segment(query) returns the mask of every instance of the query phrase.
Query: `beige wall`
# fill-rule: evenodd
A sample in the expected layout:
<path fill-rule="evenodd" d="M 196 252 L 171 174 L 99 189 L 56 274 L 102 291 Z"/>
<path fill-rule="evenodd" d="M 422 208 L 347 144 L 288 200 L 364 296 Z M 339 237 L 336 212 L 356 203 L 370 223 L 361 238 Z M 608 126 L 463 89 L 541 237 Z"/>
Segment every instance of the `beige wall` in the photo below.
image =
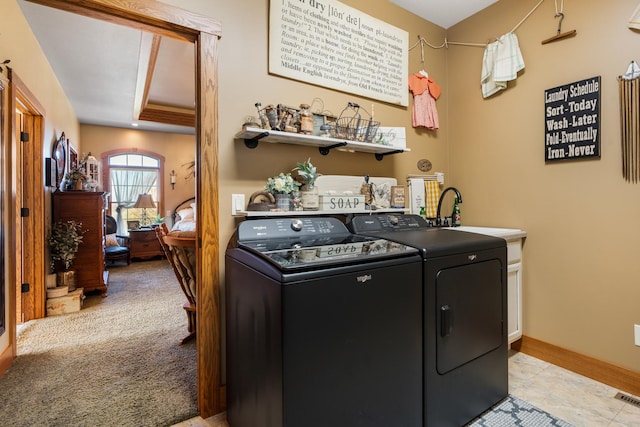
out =
<path fill-rule="evenodd" d="M 483 48 L 451 46 L 448 50 L 448 86 L 446 90 L 450 107 L 448 144 L 451 177 L 464 195 L 463 218 L 467 224 L 513 227 L 526 230 L 524 277 L 524 334 L 569 349 L 640 372 L 640 348 L 633 344 L 633 324 L 640 324 L 640 268 L 636 238 L 640 236 L 638 186 L 624 181 L 621 174 L 620 121 L 617 76 L 623 74 L 632 59 L 638 60 L 639 33 L 629 30 L 625 24 L 639 1 L 625 0 L 604 3 L 597 0 L 566 2 L 562 32 L 577 29 L 576 37 L 541 46 L 541 41 L 555 34 L 557 29 L 554 2 L 547 1 L 516 31 L 526 66 L 524 72 L 502 94 L 482 100 L 479 83 Z M 601 75 L 601 159 L 544 164 L 544 90 L 588 78 Z M 538 1 L 503 1 L 448 30 L 449 40 L 481 43 L 510 31 Z"/>
<path fill-rule="evenodd" d="M 81 155 L 90 152 L 98 159 L 101 159 L 102 153 L 107 151 L 137 149 L 143 151 L 150 151 L 165 157 L 163 182 L 164 188 L 164 209 L 159 213 L 164 217 L 167 210 L 172 211 L 179 203 L 195 195 L 195 178 L 186 179 L 189 175 L 186 164 L 193 161 L 195 157 L 195 136 L 171 133 L 165 133 L 118 128 L 87 125 L 80 125 L 80 137 L 82 141 L 82 150 Z M 169 176 L 170 170 L 176 170 L 176 179 L 175 190 L 170 186 Z"/>
<path fill-rule="evenodd" d="M 43 157 L 51 157 L 51 153 L 54 142 L 63 131 L 73 142 L 78 140 L 78 124 L 75 114 L 70 105 L 28 25 L 16 1 L 12 0 L 2 1 L 0 8 L 0 62 L 6 59 L 12 60 L 9 65 L 17 76 L 24 82 L 33 96 L 43 108 L 45 113 Z M 10 179 L 16 179 L 13 175 L 14 167 L 10 158 L 3 158 L 6 170 L 10 175 Z M 4 333 L 0 338 L 0 354 L 4 351 L 8 344 L 8 334 Z M 51 219 L 49 198 L 45 197 L 46 202 L 45 223 L 49 224 Z M 10 190 L 2 193 L 7 197 L 6 206 L 12 206 L 14 195 Z M 15 315 L 6 313 L 11 327 Z M 45 188 L 43 182 L 43 191 L 48 194 L 50 189 Z M 7 248 L 7 253 L 14 252 L 14 248 Z"/>
<path fill-rule="evenodd" d="M 483 48 L 452 46 L 447 49 L 425 50 L 426 68 L 444 90 L 438 104 L 441 128 L 438 132 L 416 132 L 411 126 L 410 109 L 375 102 L 376 117 L 386 126 L 406 126 L 411 153 L 390 156 L 378 163 L 371 154 L 334 152 L 325 157 L 312 148 L 263 144 L 251 151 L 233 137 L 247 115 L 255 115 L 254 102 L 296 105 L 320 97 L 328 110 L 338 114 L 349 100 L 368 106 L 373 101 L 267 74 L 268 0 L 247 0 L 240 3 L 220 0 L 166 0 L 171 4 L 216 18 L 222 23 L 223 33 L 219 51 L 220 241 L 224 248 L 237 223 L 230 215 L 231 193 L 249 194 L 261 188 L 267 177 L 294 167 L 296 162 L 310 157 L 323 174 L 386 175 L 403 180 L 407 173 L 417 173 L 416 162 L 423 157 L 432 161 L 435 170 L 446 172 L 447 184 L 456 185 L 464 195 L 463 221 L 467 224 L 523 228 L 528 234 L 525 246 L 524 334 L 631 369 L 640 370 L 639 348 L 633 345 L 633 323 L 640 324 L 640 289 L 634 281 L 640 274 L 633 238 L 640 234 L 633 220 L 640 212 L 640 200 L 634 196 L 635 186 L 621 179 L 619 123 L 616 77 L 624 71 L 637 50 L 638 34 L 626 29 L 626 22 L 638 0 L 622 0 L 601 5 L 597 0 L 584 0 L 578 5 L 567 4 L 563 30 L 578 29 L 578 37 L 543 46 L 539 42 L 556 33 L 553 2 L 545 2 L 517 31 L 526 64 L 523 74 L 503 93 L 485 101 L 481 98 L 479 80 Z M 601 160 L 544 164 L 543 90 L 597 75 L 602 75 Z M 446 32 L 385 1 L 347 0 L 346 4 L 408 31 L 411 45 L 418 35 L 439 44 L 447 33 L 448 40 L 481 43 L 507 32 L 537 3 L 504 0 Z M 37 48 L 16 5 L 11 0 L 0 16 L 0 49 L 47 108 L 47 139 L 61 129 L 75 142 L 81 133 L 68 117 L 69 105 L 56 106 L 61 100 L 57 83 L 42 73 L 42 59 L 29 57 Z M 421 69 L 419 49 L 409 52 L 410 72 Z M 94 151 L 83 127 L 80 151 Z M 16 37 L 27 37 L 26 45 L 15 46 Z"/>
<path fill-rule="evenodd" d="M 9 65 L 35 96 L 39 103 L 44 107 L 46 115 L 45 126 L 45 157 L 50 157 L 53 144 L 63 131 L 71 141 L 78 141 L 78 124 L 76 116 L 57 79 L 53 73 L 47 60 L 44 56 L 16 0 L 2 1 L 2 13 L 0 13 L 0 44 L 1 60 L 8 59 L 12 60 Z"/>
<path fill-rule="evenodd" d="M 263 187 L 268 177 L 291 170 L 299 162 L 309 158 L 322 174 L 390 176 L 403 180 L 407 173 L 420 173 L 416 166 L 417 160 L 424 157 L 431 160 L 435 170 L 447 172 L 445 135 L 447 127 L 447 99 L 438 100 L 441 129 L 437 132 L 415 132 L 411 126 L 411 109 L 386 104 L 376 101 L 299 82 L 268 74 L 268 0 L 247 0 L 242 2 L 191 0 L 172 0 L 167 3 L 214 17 L 221 22 L 223 35 L 220 42 L 219 59 L 219 76 L 220 206 L 220 244 L 225 247 L 237 223 L 231 216 L 231 193 L 242 193 L 248 196 Z M 326 109 L 338 115 L 350 100 L 359 103 L 370 112 L 371 103 L 375 103 L 375 117 L 385 126 L 405 126 L 408 133 L 408 145 L 412 151 L 411 155 L 392 155 L 378 162 L 372 154 L 333 151 L 328 156 L 321 156 L 316 148 L 262 143 L 254 150 L 247 149 L 242 142 L 234 139 L 247 115 L 256 115 L 255 102 L 260 101 L 263 105 L 280 103 L 297 106 L 302 103 L 311 103 L 315 97 L 321 98 Z M 344 3 L 408 31 L 411 44 L 417 41 L 417 35 L 443 40 L 444 30 L 419 18 L 388 2 L 360 0 L 349 0 Z M 427 70 L 441 86 L 446 84 L 445 51 L 431 51 L 425 52 Z M 409 69 L 416 72 L 421 68 L 419 48 L 409 53 Z M 224 265 L 224 251 L 221 251 L 220 265 Z"/>

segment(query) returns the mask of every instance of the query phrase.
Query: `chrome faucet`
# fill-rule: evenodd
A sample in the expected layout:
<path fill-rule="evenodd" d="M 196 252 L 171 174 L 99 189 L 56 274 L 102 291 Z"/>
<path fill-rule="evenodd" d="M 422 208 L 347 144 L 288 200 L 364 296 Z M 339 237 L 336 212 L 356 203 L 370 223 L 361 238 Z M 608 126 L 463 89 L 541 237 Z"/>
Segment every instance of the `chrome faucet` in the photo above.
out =
<path fill-rule="evenodd" d="M 454 191 L 456 194 L 457 199 L 458 197 L 458 203 L 462 203 L 462 198 L 461 194 L 457 188 L 453 187 L 447 187 L 441 194 L 438 203 L 436 219 L 436 225 L 438 226 L 442 225 L 441 214 L 441 209 L 442 203 L 444 199 L 445 194 L 449 191 Z"/>

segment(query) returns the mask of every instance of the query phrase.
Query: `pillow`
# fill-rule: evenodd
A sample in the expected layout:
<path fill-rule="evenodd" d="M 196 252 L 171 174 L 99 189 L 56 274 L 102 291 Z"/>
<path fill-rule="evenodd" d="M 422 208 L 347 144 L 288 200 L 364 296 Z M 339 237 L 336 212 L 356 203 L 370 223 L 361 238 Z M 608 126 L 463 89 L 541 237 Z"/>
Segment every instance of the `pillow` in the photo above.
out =
<path fill-rule="evenodd" d="M 194 220 L 181 220 L 177 222 L 172 226 L 171 230 L 174 231 L 176 230 L 181 231 L 195 231 L 196 223 Z"/>
<path fill-rule="evenodd" d="M 187 209 L 182 209 L 177 212 L 177 213 L 181 220 L 193 220 L 194 218 L 194 210 L 191 208 L 185 208 Z"/>
<path fill-rule="evenodd" d="M 107 234 L 105 237 L 105 246 L 108 247 L 115 247 L 120 246 L 115 233 L 111 234 Z"/>

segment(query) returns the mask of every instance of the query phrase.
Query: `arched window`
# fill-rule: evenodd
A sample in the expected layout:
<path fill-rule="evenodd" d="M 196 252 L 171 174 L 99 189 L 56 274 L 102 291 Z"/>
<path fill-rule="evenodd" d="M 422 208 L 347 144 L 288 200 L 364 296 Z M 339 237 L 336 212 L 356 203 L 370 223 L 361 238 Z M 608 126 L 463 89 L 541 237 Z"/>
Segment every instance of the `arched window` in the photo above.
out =
<path fill-rule="evenodd" d="M 154 222 L 163 204 L 162 182 L 161 178 L 164 165 L 164 157 L 155 153 L 135 151 L 113 151 L 103 154 L 103 163 L 105 167 L 105 190 L 110 192 L 110 200 L 109 211 L 117 220 L 119 234 L 126 234 L 132 221 L 140 222 L 144 214 Z M 155 207 L 143 209 L 134 207 L 140 194 L 150 194 Z"/>

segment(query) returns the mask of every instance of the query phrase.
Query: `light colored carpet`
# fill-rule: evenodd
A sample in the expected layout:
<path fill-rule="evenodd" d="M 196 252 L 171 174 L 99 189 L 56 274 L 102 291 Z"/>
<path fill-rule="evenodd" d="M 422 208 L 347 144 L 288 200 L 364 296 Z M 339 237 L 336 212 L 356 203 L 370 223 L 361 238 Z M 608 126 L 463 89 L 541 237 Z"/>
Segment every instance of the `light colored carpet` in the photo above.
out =
<path fill-rule="evenodd" d="M 108 298 L 89 295 L 81 312 L 31 321 L 20 328 L 18 339 L 18 357 L 0 380 L 0 425 L 5 426 L 167 426 L 197 416 L 196 367 L 196 350 L 195 339 L 180 347 L 179 340 L 186 335 L 186 316 L 182 308 L 185 298 L 167 261 L 157 260 L 110 268 Z"/>

